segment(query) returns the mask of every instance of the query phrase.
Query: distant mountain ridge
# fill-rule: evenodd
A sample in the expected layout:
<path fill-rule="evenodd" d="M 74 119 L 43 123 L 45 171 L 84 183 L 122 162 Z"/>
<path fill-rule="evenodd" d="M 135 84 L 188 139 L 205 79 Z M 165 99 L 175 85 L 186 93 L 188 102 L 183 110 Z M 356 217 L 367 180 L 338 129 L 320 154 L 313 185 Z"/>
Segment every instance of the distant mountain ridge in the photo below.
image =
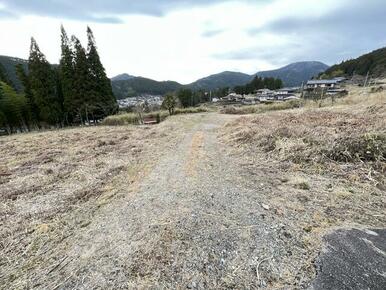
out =
<path fill-rule="evenodd" d="M 193 90 L 212 90 L 227 87 L 232 87 L 246 84 L 252 80 L 253 76 L 244 73 L 228 71 L 225 71 L 220 73 L 211 75 L 207 77 L 198 80 L 190 84 L 186 85 L 188 87 Z"/>
<path fill-rule="evenodd" d="M 111 81 L 116 81 L 129 80 L 133 78 L 135 78 L 135 76 L 130 75 L 126 73 L 122 73 L 124 74 L 120 74 L 112 78 L 111 77 Z"/>
<path fill-rule="evenodd" d="M 325 71 L 330 67 L 322 62 L 312 61 L 305 61 L 303 62 L 296 62 L 283 67 L 279 69 L 259 72 L 255 75 L 262 77 L 271 77 L 278 78 L 282 80 L 285 86 L 290 87 L 300 86 L 304 82 L 305 82 L 315 76 L 316 76 Z"/>
<path fill-rule="evenodd" d="M 293 63 L 279 69 L 268 71 L 262 71 L 252 75 L 239 72 L 226 71 L 208 76 L 200 79 L 190 84 L 185 85 L 175 82 L 168 81 L 164 82 L 160 82 L 148 79 L 133 77 L 127 74 L 122 74 L 112 78 L 113 91 L 117 98 L 119 99 L 138 94 L 152 94 L 156 92 L 159 94 L 165 94 L 181 88 L 189 88 L 193 90 L 213 90 L 227 87 L 232 88 L 236 86 L 244 85 L 251 81 L 255 76 L 280 78 L 283 82 L 285 86 L 300 86 L 304 82 L 325 71 L 329 66 L 323 63 L 315 61 L 306 61 Z"/>
<path fill-rule="evenodd" d="M 328 69 L 328 66 L 320 62 L 312 61 L 301 62 L 293 63 L 276 70 L 266 71 L 262 71 L 252 75 L 246 74 L 239 72 L 226 71 L 208 76 L 200 79 L 190 84 L 185 85 L 172 81 L 157 81 L 147 78 L 134 76 L 126 73 L 121 74 L 111 78 L 113 91 L 117 99 L 121 99 L 130 96 L 134 96 L 142 94 L 147 94 L 162 95 L 173 92 L 182 88 L 189 88 L 193 90 L 213 90 L 226 87 L 232 88 L 236 86 L 244 85 L 251 81 L 256 75 L 262 77 L 271 77 L 280 78 L 283 82 L 285 86 L 299 86 L 304 82 Z M 28 67 L 28 61 L 23 59 L 5 56 L 0 56 L 0 63 L 4 68 L 7 75 L 18 91 L 22 91 L 22 85 L 18 79 L 16 74 L 15 65 L 21 63 L 27 71 Z"/>

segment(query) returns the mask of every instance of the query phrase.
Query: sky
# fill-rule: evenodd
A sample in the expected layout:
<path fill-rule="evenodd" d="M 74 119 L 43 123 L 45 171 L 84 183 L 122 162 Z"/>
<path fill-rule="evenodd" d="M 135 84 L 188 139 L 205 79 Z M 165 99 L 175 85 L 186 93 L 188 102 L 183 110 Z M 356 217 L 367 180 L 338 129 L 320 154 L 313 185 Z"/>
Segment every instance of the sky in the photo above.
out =
<path fill-rule="evenodd" d="M 63 24 L 68 34 L 75 34 L 86 46 L 86 28 L 88 24 L 93 30 L 102 62 L 109 77 L 122 73 L 147 77 L 157 80 L 174 80 L 186 84 L 205 76 L 223 71 L 237 71 L 252 74 L 258 71 L 273 69 L 298 61 L 321 61 L 329 65 L 358 56 L 364 53 L 386 46 L 386 0 L 199 0 L 15 0 L 0 0 L 0 54 L 24 58 L 28 58 L 30 37 L 34 36 L 42 51 L 51 63 L 58 63 L 60 55 L 60 25 Z"/>

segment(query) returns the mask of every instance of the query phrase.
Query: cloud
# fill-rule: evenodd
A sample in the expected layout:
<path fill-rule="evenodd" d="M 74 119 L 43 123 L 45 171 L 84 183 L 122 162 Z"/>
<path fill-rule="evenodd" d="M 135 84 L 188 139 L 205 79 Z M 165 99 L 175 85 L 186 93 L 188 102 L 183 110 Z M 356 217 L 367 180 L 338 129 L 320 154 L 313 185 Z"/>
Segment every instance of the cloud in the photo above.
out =
<path fill-rule="evenodd" d="M 301 44 L 295 43 L 292 44 L 286 43 L 271 45 L 273 44 L 262 44 L 239 50 L 235 50 L 216 54 L 213 55 L 214 58 L 222 60 L 249 61 L 253 62 L 254 60 L 261 59 L 269 61 L 271 64 L 280 66 L 280 65 L 295 61 L 304 60 L 304 57 Z"/>
<path fill-rule="evenodd" d="M 1 10 L 0 8 L 0 19 L 3 18 L 16 18 L 17 16 L 10 12 L 5 10 Z"/>
<path fill-rule="evenodd" d="M 337 62 L 358 56 L 369 51 L 386 45 L 386 35 L 383 28 L 386 27 L 386 7 L 384 0 L 352 1 L 342 0 L 344 5 L 333 7 L 331 10 L 317 16 L 305 13 L 301 15 L 291 14 L 284 14 L 258 27 L 246 28 L 245 33 L 256 40 L 263 39 L 267 35 L 273 35 L 287 39 L 282 44 L 273 46 L 269 43 L 253 47 L 223 53 L 214 56 L 223 59 L 237 59 L 241 60 L 265 58 L 274 63 L 282 63 L 296 61 L 304 59 L 320 60 L 329 64 L 333 64 Z"/>
<path fill-rule="evenodd" d="M 164 15 L 171 11 L 183 8 L 189 8 L 216 4 L 226 2 L 230 2 L 233 0 L 141 0 L 128 0 L 130 1 L 114 0 L 105 1 L 103 0 L 58 0 L 54 1 L 38 0 L 31 1 L 29 0 L 0 0 L 0 5 L 5 6 L 7 11 L 2 12 L 5 16 L 7 14 L 11 15 L 9 11 L 13 11 L 12 15 L 30 15 L 47 16 L 51 17 L 108 23 L 121 23 L 120 16 L 131 14 L 144 14 L 159 17 Z M 247 2 L 252 0 L 242 0 L 239 2 Z M 108 16 L 98 17 L 94 15 L 106 15 Z"/>
<path fill-rule="evenodd" d="M 204 31 L 201 35 L 204 37 L 207 37 L 208 38 L 216 36 L 224 32 L 226 30 L 224 29 L 210 29 L 212 30 L 208 30 Z"/>

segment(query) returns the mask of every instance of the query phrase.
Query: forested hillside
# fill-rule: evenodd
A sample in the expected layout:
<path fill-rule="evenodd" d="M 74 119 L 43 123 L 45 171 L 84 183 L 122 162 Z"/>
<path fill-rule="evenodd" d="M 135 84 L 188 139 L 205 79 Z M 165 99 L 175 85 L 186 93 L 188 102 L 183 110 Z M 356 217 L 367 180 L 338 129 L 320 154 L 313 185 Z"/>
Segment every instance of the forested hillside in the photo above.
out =
<path fill-rule="evenodd" d="M 170 81 L 166 81 L 160 82 L 146 78 L 140 77 L 131 77 L 133 78 L 114 81 L 112 83 L 113 92 L 117 99 L 122 99 L 128 97 L 136 96 L 142 94 L 164 95 L 164 94 L 175 91 L 183 87 L 182 85 L 176 82 Z"/>
<path fill-rule="evenodd" d="M 235 92 L 239 94 L 249 94 L 253 93 L 257 90 L 262 89 L 268 89 L 275 90 L 279 89 L 283 87 L 283 83 L 281 79 L 277 79 L 269 77 L 265 78 L 259 77 L 260 76 L 255 76 L 252 81 L 247 84 L 243 86 L 236 86 L 234 89 Z"/>
<path fill-rule="evenodd" d="M 304 62 L 299 62 L 293 63 L 281 68 L 275 70 L 258 72 L 256 75 L 265 78 L 270 77 L 277 78 L 282 80 L 284 86 L 291 87 L 296 86 L 300 86 L 307 81 L 313 77 L 317 76 L 322 72 L 323 72 L 330 67 L 323 63 L 315 61 L 306 61 Z"/>
<path fill-rule="evenodd" d="M 0 79 L 4 80 L 7 79 L 7 82 L 12 84 L 17 91 L 21 92 L 23 88 L 21 82 L 17 76 L 16 68 L 15 68 L 17 64 L 21 64 L 26 72 L 28 69 L 28 61 L 23 59 L 13 57 L 5 56 L 1 56 L 0 54 Z"/>
<path fill-rule="evenodd" d="M 61 53 L 60 64 L 53 66 L 47 61 L 45 56 L 41 51 L 35 39 L 31 38 L 30 52 L 27 65 L 24 61 L 11 68 L 12 62 L 8 62 L 8 67 L 0 66 L 0 128 L 5 128 L 8 133 L 20 131 L 28 131 L 32 129 L 44 127 L 60 127 L 82 123 L 94 123 L 117 110 L 116 100 L 113 94 L 110 81 L 107 77 L 96 48 L 94 36 L 90 28 L 87 28 L 88 45 L 87 49 L 83 48 L 79 40 L 73 35 L 70 39 L 62 26 L 61 29 Z M 14 80 L 18 80 L 23 92 L 16 92 L 17 87 Z M 17 78 L 10 79 L 10 71 L 14 71 Z"/>
<path fill-rule="evenodd" d="M 328 69 L 325 73 L 325 76 L 330 77 L 341 75 L 352 76 L 353 74 L 366 75 L 368 72 L 373 77 L 378 77 L 386 75 L 386 47 L 374 51 L 370 53 L 361 56 L 355 59 L 352 59 L 333 66 Z"/>
<path fill-rule="evenodd" d="M 244 85 L 252 80 L 253 76 L 238 72 L 226 71 L 221 73 L 212 75 L 198 80 L 186 86 L 193 90 L 214 90 L 223 88 L 227 87 L 232 88 L 236 86 Z"/>

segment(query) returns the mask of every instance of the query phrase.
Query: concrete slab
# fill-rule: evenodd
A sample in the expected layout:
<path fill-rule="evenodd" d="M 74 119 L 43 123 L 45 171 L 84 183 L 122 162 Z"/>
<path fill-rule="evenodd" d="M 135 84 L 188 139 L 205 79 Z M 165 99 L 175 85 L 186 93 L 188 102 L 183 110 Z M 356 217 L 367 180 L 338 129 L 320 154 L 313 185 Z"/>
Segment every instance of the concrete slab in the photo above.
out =
<path fill-rule="evenodd" d="M 319 290 L 334 289 L 344 290 L 345 289 L 379 289 L 386 290 L 386 229 L 371 229 L 367 230 L 351 229 L 349 230 L 338 230 L 328 235 L 324 239 L 327 246 L 320 255 L 316 263 L 317 269 L 317 276 L 312 285 L 311 289 Z"/>

